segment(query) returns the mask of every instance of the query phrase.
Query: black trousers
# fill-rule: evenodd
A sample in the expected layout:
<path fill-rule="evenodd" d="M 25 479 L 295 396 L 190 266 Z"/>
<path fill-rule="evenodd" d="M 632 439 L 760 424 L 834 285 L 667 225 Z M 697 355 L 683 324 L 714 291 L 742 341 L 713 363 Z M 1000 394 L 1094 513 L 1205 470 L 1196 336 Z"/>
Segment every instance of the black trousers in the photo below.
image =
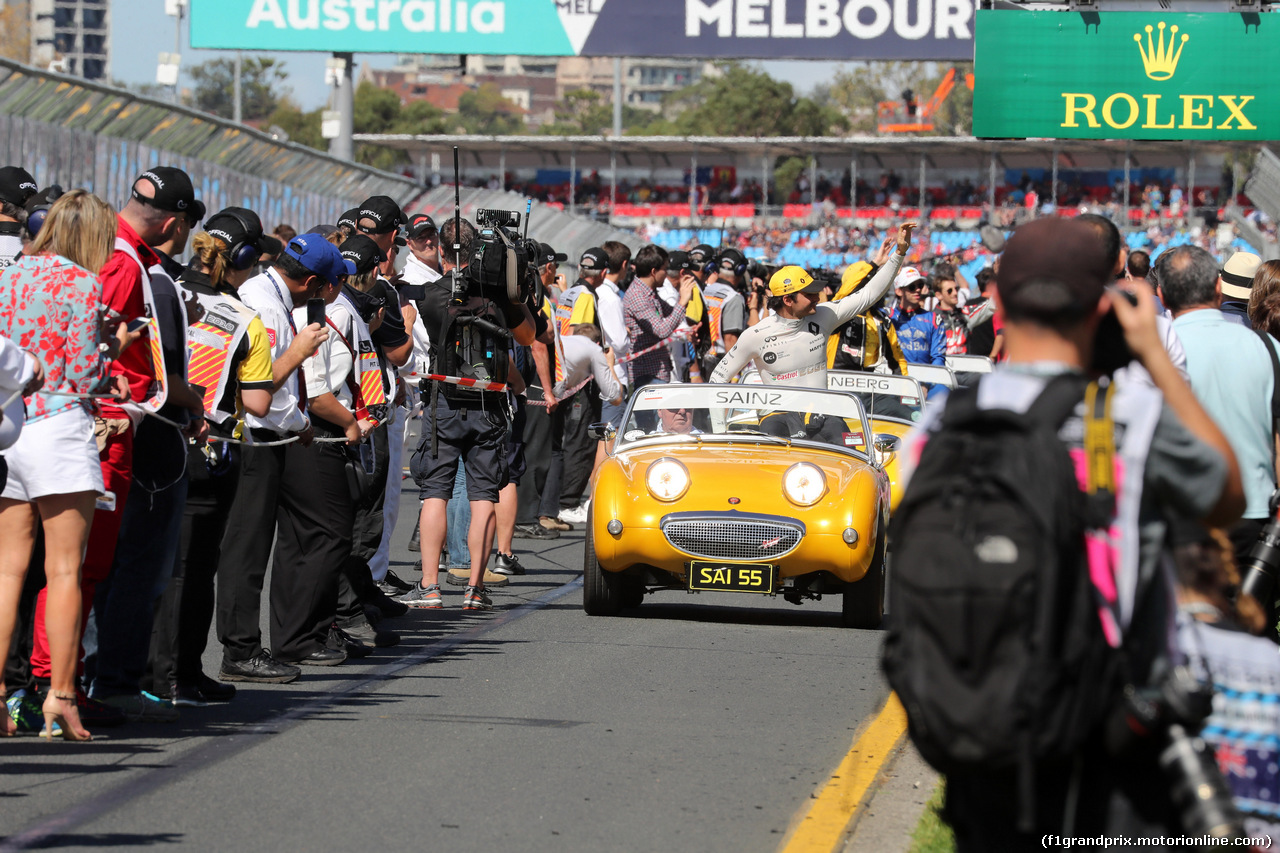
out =
<path fill-rule="evenodd" d="M 524 433 L 524 451 L 526 471 L 519 481 L 517 492 L 518 500 L 517 524 L 536 524 L 540 516 L 554 516 L 558 514 L 563 466 L 563 443 L 566 404 L 561 404 L 550 414 L 544 406 L 527 405 Z M 530 402 L 545 399 L 541 387 L 529 386 L 528 393 Z"/>
<path fill-rule="evenodd" d="M 349 454 L 346 444 L 317 443 L 305 448 L 296 443 L 285 446 L 283 485 L 277 516 L 277 537 L 270 592 L 270 619 L 273 654 L 282 661 L 296 661 L 322 648 L 337 610 L 339 578 L 345 561 L 351 553 L 355 508 L 348 485 L 346 464 Z M 324 430 L 313 418 L 317 436 L 335 435 L 335 431 Z"/>
<path fill-rule="evenodd" d="M 565 425 L 563 444 L 563 471 L 561 483 L 560 508 L 571 509 L 578 506 L 589 482 L 595 458 L 597 440 L 590 437 L 587 431 L 590 424 L 601 421 L 602 404 L 596 384 L 591 382 L 570 399 L 560 404 L 568 410 L 564 413 Z"/>
<path fill-rule="evenodd" d="M 211 446 L 218 460 L 212 465 L 202 450 L 193 449 L 188 456 L 189 488 L 182 524 L 179 553 L 172 578 L 161 599 L 153 629 L 150 657 L 150 687 L 144 682 L 143 687 L 156 695 L 165 695 L 172 683 L 195 684 L 202 673 L 202 659 L 215 609 L 215 579 L 220 559 L 222 541 L 239 480 L 241 451 L 240 446 L 218 443 Z"/>
<path fill-rule="evenodd" d="M 369 594 L 374 585 L 368 562 L 380 547 L 383 531 L 387 479 L 390 465 L 390 452 L 387 438 L 389 426 L 381 424 L 372 433 L 375 469 L 371 479 L 370 492 L 355 507 L 350 554 L 343 562 L 338 584 L 337 622 L 344 628 L 366 623 L 362 603 Z M 401 429 L 401 424 L 395 424 L 394 428 Z"/>
<path fill-rule="evenodd" d="M 37 685 L 31 667 L 31 656 L 33 651 L 36 602 L 39 593 L 46 585 L 44 566 L 44 542 L 42 525 L 37 524 L 33 549 L 18 603 L 17 616 L 7 660 L 3 662 L 7 699 L 18 689 L 33 690 Z"/>

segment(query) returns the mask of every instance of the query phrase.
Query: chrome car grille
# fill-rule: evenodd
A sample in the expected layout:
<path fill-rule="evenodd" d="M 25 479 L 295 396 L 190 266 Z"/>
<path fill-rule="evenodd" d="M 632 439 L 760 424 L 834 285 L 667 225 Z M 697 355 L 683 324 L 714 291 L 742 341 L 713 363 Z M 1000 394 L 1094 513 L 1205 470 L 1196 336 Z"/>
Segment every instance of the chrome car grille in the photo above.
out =
<path fill-rule="evenodd" d="M 659 524 L 667 540 L 674 548 L 694 556 L 715 559 L 743 561 L 758 561 L 775 559 L 786 555 L 798 546 L 805 532 L 803 524 L 797 521 L 774 516 L 755 516 L 738 513 L 690 513 L 667 515 Z"/>

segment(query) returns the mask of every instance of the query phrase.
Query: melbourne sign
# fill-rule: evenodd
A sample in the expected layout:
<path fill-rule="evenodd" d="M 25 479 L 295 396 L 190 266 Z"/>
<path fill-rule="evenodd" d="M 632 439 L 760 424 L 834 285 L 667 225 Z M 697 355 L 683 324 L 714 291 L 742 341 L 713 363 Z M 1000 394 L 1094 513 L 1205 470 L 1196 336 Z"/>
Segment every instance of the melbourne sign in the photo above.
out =
<path fill-rule="evenodd" d="M 977 12 L 974 112 L 974 135 L 999 138 L 1022 137 L 1176 140 L 1280 140 L 1280 89 L 1267 74 L 1247 71 L 1280 54 L 1280 18 L 1270 14 L 1139 12 L 1094 13 L 995 11 Z"/>
<path fill-rule="evenodd" d="M 972 58 L 975 0 L 192 0 L 191 46 L 228 49 L 550 56 L 698 57 L 703 58 L 906 59 L 958 60 Z"/>

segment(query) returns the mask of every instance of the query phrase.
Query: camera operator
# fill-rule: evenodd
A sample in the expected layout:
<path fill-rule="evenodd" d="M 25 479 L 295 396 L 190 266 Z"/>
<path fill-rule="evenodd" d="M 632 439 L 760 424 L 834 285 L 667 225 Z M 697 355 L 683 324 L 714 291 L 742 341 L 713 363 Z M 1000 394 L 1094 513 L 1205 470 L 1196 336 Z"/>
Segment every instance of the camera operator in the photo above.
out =
<path fill-rule="evenodd" d="M 471 516 L 467 539 L 471 558 L 471 573 L 462 604 L 464 612 L 481 613 L 493 609 L 482 579 L 496 527 L 496 507 L 500 491 L 507 483 L 507 436 L 510 426 L 506 392 L 479 391 L 433 380 L 424 390 L 423 436 L 411 460 L 411 470 L 423 501 L 420 521 L 423 580 L 398 600 L 415 608 L 440 609 L 443 605 L 439 584 L 439 562 L 446 526 L 447 509 L 459 463 L 464 463 Z M 428 284 L 417 309 L 431 337 L 431 372 L 444 375 L 453 362 L 472 363 L 448 349 L 458 338 L 486 353 L 485 368 L 494 379 L 503 376 L 508 359 L 509 336 L 522 346 L 532 344 L 536 325 L 523 304 L 508 302 L 503 291 L 468 274 L 479 236 L 472 223 L 454 218 L 441 229 L 443 279 Z M 460 323 L 478 316 L 484 323 Z M 455 296 L 462 304 L 451 304 Z"/>
<path fill-rule="evenodd" d="M 220 680 L 287 684 L 300 676 L 300 668 L 276 660 L 261 644 L 260 612 L 263 584 L 277 528 L 281 531 L 273 567 L 273 588 L 288 589 L 298 584 L 291 577 L 308 569 L 302 554 L 301 534 L 322 538 L 327 534 L 314 525 L 311 505 L 318 493 L 311 472 L 292 476 L 300 457 L 286 453 L 290 447 L 309 445 L 315 435 L 307 415 L 307 377 L 301 366 L 331 335 L 318 321 L 299 326 L 293 314 L 323 287 L 340 287 L 342 278 L 354 270 L 333 245 L 318 234 L 301 234 L 288 243 L 271 269 L 247 281 L 239 289 L 240 300 L 260 314 L 272 345 L 273 397 L 266 417 L 246 415 L 245 426 L 252 441 L 270 444 L 298 435 L 299 442 L 242 448 L 240 482 L 229 513 L 218 565 L 217 635 L 224 646 Z M 273 593 L 271 609 L 292 605 Z"/>

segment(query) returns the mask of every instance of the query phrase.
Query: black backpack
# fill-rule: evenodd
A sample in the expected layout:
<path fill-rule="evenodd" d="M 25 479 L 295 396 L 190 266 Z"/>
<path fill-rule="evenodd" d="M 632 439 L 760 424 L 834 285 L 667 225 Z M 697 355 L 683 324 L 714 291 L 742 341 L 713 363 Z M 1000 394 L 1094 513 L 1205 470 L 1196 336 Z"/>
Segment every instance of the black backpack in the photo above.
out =
<path fill-rule="evenodd" d="M 977 408 L 977 387 L 953 391 L 938 430 L 931 434 L 889 529 L 893 559 L 883 669 L 907 711 L 910 736 L 924 758 L 941 772 L 1017 770 L 1025 820 L 1032 793 L 1034 764 L 1045 760 L 1066 759 L 1093 737 L 1116 700 L 1120 682 L 1119 651 L 1107 645 L 1085 557 L 1085 527 L 1110 524 L 1111 495 L 1088 497 L 1080 490 L 1070 455 L 1056 433 L 1084 395 L 1086 380 L 1076 375 L 1053 378 L 1026 414 Z"/>

